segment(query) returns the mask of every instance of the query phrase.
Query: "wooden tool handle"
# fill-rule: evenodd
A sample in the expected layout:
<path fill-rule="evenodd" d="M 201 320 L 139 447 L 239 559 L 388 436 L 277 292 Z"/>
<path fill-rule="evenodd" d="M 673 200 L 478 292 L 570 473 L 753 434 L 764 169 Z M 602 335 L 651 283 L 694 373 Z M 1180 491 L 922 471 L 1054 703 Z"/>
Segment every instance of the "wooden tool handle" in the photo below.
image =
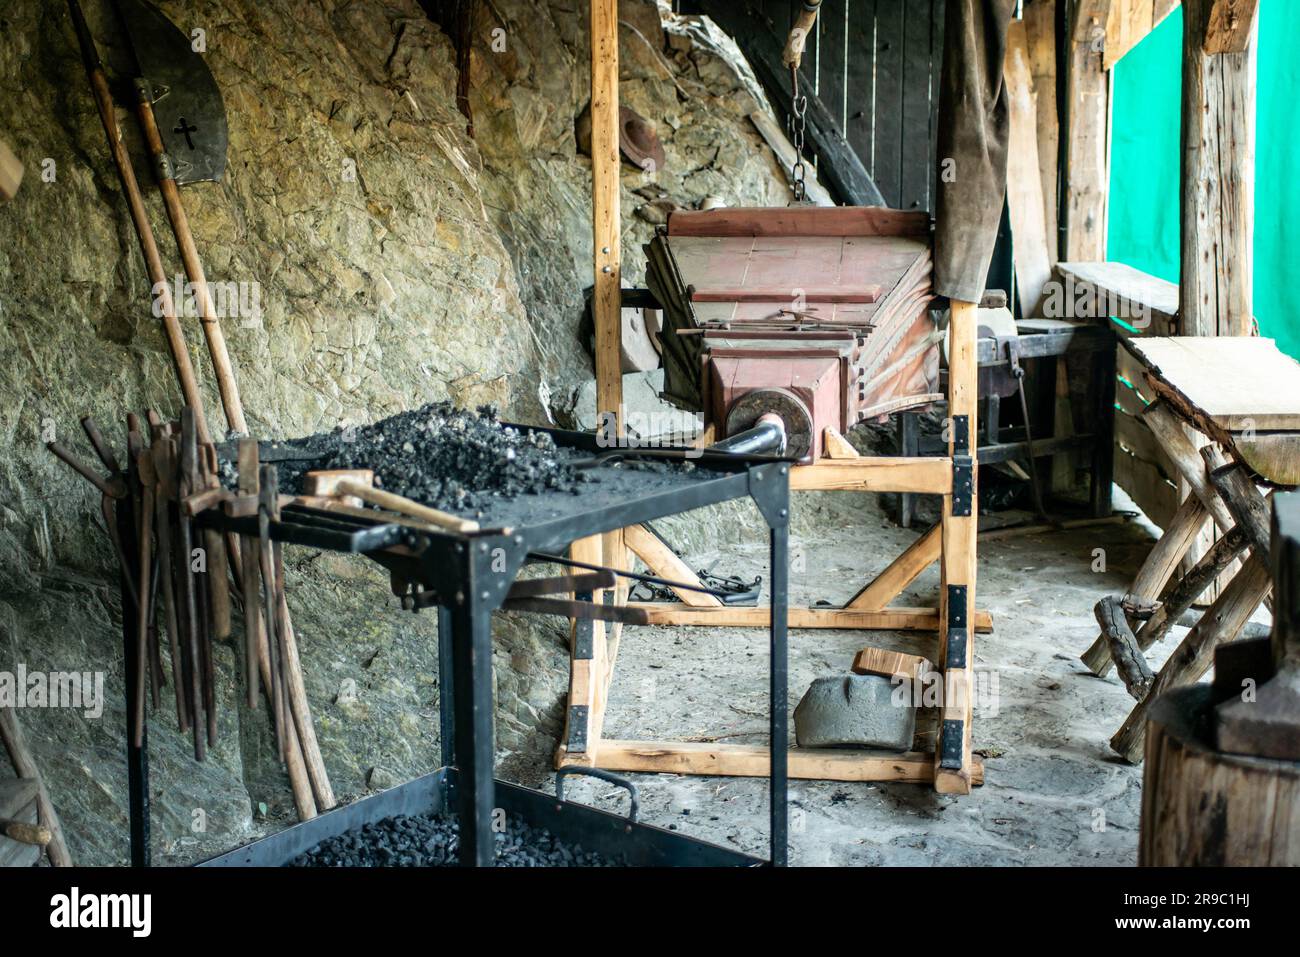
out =
<path fill-rule="evenodd" d="M 0 818 L 0 829 L 7 837 L 20 843 L 44 847 L 53 841 L 53 835 L 50 829 L 39 825 L 8 819 Z"/>
<path fill-rule="evenodd" d="M 350 479 L 341 479 L 336 486 L 336 492 L 340 494 L 351 495 L 377 506 L 427 521 L 431 524 L 461 533 L 477 532 L 480 527 L 478 523 L 418 503 L 399 495 L 374 488 Z"/>
<path fill-rule="evenodd" d="M 799 68 L 808 37 L 812 34 L 815 24 L 820 0 L 815 3 L 805 2 L 805 6 L 800 12 L 795 23 L 792 27 L 783 52 L 782 62 L 787 67 Z"/>

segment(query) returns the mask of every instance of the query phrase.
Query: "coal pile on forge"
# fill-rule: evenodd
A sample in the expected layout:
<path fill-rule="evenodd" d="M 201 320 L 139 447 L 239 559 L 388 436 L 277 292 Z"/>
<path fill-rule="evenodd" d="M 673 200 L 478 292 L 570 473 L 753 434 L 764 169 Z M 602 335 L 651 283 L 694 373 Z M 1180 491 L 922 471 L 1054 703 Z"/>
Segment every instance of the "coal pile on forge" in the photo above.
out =
<path fill-rule="evenodd" d="M 398 815 L 365 825 L 328 839 L 293 860 L 289 866 L 302 867 L 453 867 L 459 865 L 459 822 L 455 815 Z M 499 867 L 629 867 L 624 859 L 612 859 L 561 841 L 544 828 L 531 826 L 516 816 L 508 816 L 503 829 L 495 834 L 495 863 Z"/>
<path fill-rule="evenodd" d="M 475 411 L 459 409 L 446 402 L 437 402 L 360 427 L 340 428 L 286 444 L 284 448 L 300 451 L 304 458 L 280 464 L 280 490 L 289 494 L 299 493 L 307 470 L 372 470 L 376 487 L 439 508 L 461 512 L 481 511 L 495 499 L 552 491 L 577 493 L 590 477 L 577 467 L 578 453 L 557 447 L 549 433 L 502 424 L 495 409 L 487 405 Z"/>

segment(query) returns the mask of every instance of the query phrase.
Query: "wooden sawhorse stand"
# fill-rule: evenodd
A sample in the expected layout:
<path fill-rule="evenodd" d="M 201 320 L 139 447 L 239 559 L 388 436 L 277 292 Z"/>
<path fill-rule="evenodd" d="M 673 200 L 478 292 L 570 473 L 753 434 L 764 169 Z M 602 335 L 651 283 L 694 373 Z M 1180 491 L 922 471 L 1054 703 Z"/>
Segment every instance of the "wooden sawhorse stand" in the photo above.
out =
<path fill-rule="evenodd" d="M 927 631 L 940 633 L 938 664 L 944 679 L 938 740 L 934 754 L 793 748 L 788 752 L 790 778 L 931 783 L 939 793 L 966 794 L 983 780 L 982 762 L 972 752 L 974 634 L 992 630 L 989 613 L 975 610 L 976 508 L 976 305 L 954 301 L 951 308 L 949 374 L 949 455 L 928 457 L 860 457 L 838 433 L 827 434 L 827 457 L 791 470 L 790 490 L 838 490 L 927 493 L 944 497 L 941 523 L 922 536 L 842 608 L 789 608 L 788 624 L 791 629 L 825 629 Z M 771 757 L 767 748 L 731 744 L 610 740 L 600 737 L 622 626 L 596 623 L 597 658 L 572 660 L 569 703 L 588 707 L 566 713 L 582 715 L 583 728 L 567 726 L 556 756 L 557 767 L 576 764 L 610 770 L 766 777 Z M 573 543 L 573 559 L 627 568 L 634 553 L 658 576 L 688 583 L 699 581 L 694 572 L 650 532 L 635 526 L 619 533 Z M 682 606 L 638 602 L 652 624 L 733 627 L 767 627 L 769 609 L 726 606 L 713 596 L 681 589 Z M 935 560 L 941 562 L 942 578 L 938 608 L 895 607 L 888 604 Z M 614 601 L 626 602 L 626 591 L 618 592 Z M 584 742 L 581 751 L 568 742 Z"/>
<path fill-rule="evenodd" d="M 1211 667 L 1216 646 L 1235 640 L 1259 605 L 1271 598 L 1271 576 L 1268 568 L 1270 507 L 1251 474 L 1279 488 L 1300 485 L 1300 366 L 1279 352 L 1271 340 L 1246 337 L 1165 337 L 1125 340 L 1124 345 L 1141 365 L 1155 400 L 1140 417 L 1191 490 L 1149 554 L 1125 596 L 1099 601 L 1096 614 L 1104 632 L 1080 658 L 1096 674 L 1105 675 L 1114 663 L 1137 704 L 1111 741 L 1112 749 L 1133 764 L 1142 761 L 1148 708 L 1163 692 L 1198 681 Z M 1150 671 L 1143 652 L 1164 638 L 1182 613 L 1240 557 L 1243 565 L 1157 674 Z M 1169 585 L 1174 571 L 1206 522 L 1212 521 L 1222 536 L 1180 580 Z M 1198 433 L 1210 442 L 1198 449 L 1191 436 Z"/>

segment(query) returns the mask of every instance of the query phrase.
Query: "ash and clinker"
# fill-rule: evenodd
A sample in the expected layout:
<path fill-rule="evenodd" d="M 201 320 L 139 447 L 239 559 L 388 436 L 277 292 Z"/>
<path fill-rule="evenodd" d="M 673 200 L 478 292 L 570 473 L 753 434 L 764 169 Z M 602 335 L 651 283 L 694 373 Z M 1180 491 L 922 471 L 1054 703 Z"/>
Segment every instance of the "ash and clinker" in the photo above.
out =
<path fill-rule="evenodd" d="M 399 815 L 354 829 L 325 841 L 294 859 L 289 867 L 450 867 L 459 864 L 459 822 L 455 816 Z M 624 859 L 612 860 L 578 846 L 565 844 L 545 829 L 531 826 L 516 816 L 509 816 L 503 830 L 494 834 L 497 867 L 613 867 L 628 866 Z"/>
<path fill-rule="evenodd" d="M 591 478 L 573 465 L 581 454 L 557 447 L 550 434 L 502 425 L 493 406 L 480 407 L 477 411 L 461 410 L 444 401 L 390 417 L 367 426 L 337 429 L 293 443 L 322 456 L 310 462 L 282 463 L 279 470 L 282 491 L 298 493 L 305 471 L 320 469 L 372 469 L 377 487 L 440 508 L 467 511 L 484 509 L 493 498 L 509 498 L 548 491 L 576 492 Z"/>

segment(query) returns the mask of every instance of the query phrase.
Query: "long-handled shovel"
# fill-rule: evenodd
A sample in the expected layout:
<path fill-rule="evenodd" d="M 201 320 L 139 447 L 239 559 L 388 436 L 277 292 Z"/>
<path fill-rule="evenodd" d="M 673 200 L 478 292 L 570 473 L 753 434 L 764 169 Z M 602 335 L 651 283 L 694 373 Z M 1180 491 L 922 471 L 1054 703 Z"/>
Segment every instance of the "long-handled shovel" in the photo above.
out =
<path fill-rule="evenodd" d="M 78 0 L 69 0 L 69 7 L 86 71 L 115 165 L 118 171 L 151 283 L 158 292 L 164 330 L 185 404 L 194 409 L 201 437 L 207 442 L 208 436 L 203 401 L 183 333 L 179 324 L 159 252 L 131 160 L 122 140 L 106 75 L 80 6 Z"/>
<path fill-rule="evenodd" d="M 192 47 L 191 40 L 157 10 L 140 0 L 114 0 L 136 62 L 135 113 L 146 145 L 154 161 L 154 171 L 188 279 L 192 285 L 228 426 L 234 432 L 247 435 L 249 431 L 221 326 L 178 187 L 183 183 L 219 179 L 225 167 L 227 127 L 222 96 L 208 67 Z"/>

